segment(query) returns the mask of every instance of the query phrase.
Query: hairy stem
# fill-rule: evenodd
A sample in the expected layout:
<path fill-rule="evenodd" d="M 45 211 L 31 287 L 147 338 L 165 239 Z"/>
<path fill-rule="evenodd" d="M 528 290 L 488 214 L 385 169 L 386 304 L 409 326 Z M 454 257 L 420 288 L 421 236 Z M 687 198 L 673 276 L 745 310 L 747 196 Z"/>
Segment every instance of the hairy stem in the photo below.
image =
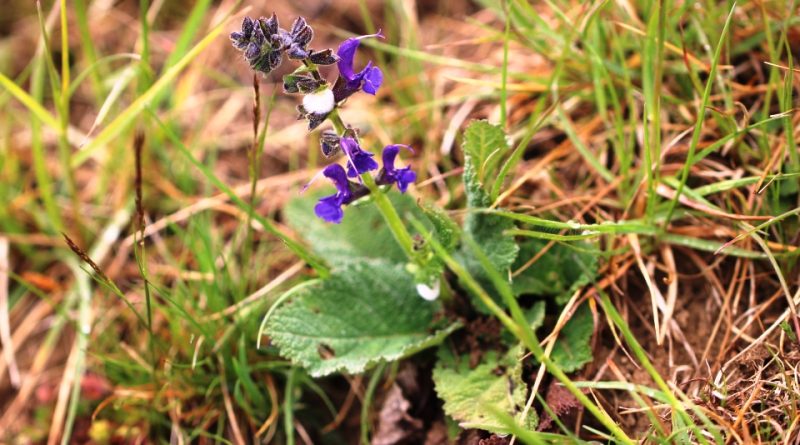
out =
<path fill-rule="evenodd" d="M 413 239 L 393 205 L 384 192 L 379 187 L 370 173 L 363 173 L 361 177 L 365 185 L 369 190 L 375 204 L 388 226 L 396 240 L 411 261 L 415 261 L 416 257 L 413 247 Z M 335 108 L 328 116 L 336 131 L 340 136 L 344 136 L 346 126 Z"/>

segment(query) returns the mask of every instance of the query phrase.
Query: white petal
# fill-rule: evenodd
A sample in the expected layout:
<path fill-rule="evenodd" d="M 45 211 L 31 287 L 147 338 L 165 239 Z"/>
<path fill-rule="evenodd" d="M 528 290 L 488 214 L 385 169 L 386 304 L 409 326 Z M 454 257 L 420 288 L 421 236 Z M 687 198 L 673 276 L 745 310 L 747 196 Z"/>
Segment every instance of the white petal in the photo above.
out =
<path fill-rule="evenodd" d="M 325 89 L 321 91 L 305 95 L 303 99 L 303 106 L 306 112 L 316 114 L 326 114 L 333 110 L 335 103 L 334 95 L 331 89 Z"/>
<path fill-rule="evenodd" d="M 416 284 L 416 289 L 420 297 L 428 301 L 432 301 L 437 299 L 440 293 L 440 283 L 438 280 L 433 284 L 433 288 L 423 283 Z"/>

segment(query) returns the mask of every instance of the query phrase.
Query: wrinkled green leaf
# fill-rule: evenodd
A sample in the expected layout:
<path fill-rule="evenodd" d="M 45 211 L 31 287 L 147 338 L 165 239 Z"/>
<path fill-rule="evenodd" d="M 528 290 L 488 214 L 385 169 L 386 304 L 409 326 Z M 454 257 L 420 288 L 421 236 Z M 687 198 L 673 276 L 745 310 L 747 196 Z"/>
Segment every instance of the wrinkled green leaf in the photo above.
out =
<path fill-rule="evenodd" d="M 275 310 L 267 325 L 267 332 L 282 355 L 305 367 L 312 376 L 322 376 L 337 372 L 359 373 L 382 361 L 393 361 L 441 342 L 456 326 L 436 326 L 433 315 L 439 308 L 439 303 L 425 301 L 417 295 L 413 278 L 402 266 L 381 260 L 353 260 L 336 269 L 329 278 L 299 290 L 293 298 Z"/>
<path fill-rule="evenodd" d="M 477 175 L 479 181 L 487 185 L 490 180 L 494 178 L 495 171 L 500 162 L 507 153 L 509 149 L 507 139 L 505 134 L 501 127 L 491 124 L 484 120 L 472 121 L 464 133 L 464 137 L 463 148 L 465 155 L 470 157 L 475 167 Z"/>
<path fill-rule="evenodd" d="M 448 252 L 452 252 L 457 246 L 460 236 L 460 229 L 456 223 L 441 209 L 432 205 L 426 205 L 421 208 L 432 227 L 432 232 L 437 242 Z M 429 287 L 433 287 L 441 284 L 440 282 L 445 265 L 442 259 L 434 253 L 430 245 L 419 244 L 417 252 L 418 257 L 417 261 L 411 269 L 415 277 L 415 282 L 425 284 Z"/>
<path fill-rule="evenodd" d="M 324 193 L 299 197 L 289 202 L 284 211 L 288 224 L 301 236 L 306 240 L 314 252 L 326 259 L 331 267 L 335 268 L 343 262 L 361 258 L 378 258 L 397 263 L 405 262 L 407 258 L 401 247 L 399 246 L 375 205 L 369 202 L 358 205 L 350 205 L 345 208 L 345 215 L 341 224 L 328 223 L 315 216 L 313 208 Z M 410 213 L 420 220 L 425 220 L 412 197 L 391 191 L 388 195 L 401 217 L 405 214 Z"/>
<path fill-rule="evenodd" d="M 427 218 L 432 224 L 434 233 L 438 242 L 449 252 L 453 250 L 457 245 L 460 237 L 460 229 L 456 223 L 441 209 L 433 205 L 425 205 L 422 210 Z"/>
<path fill-rule="evenodd" d="M 551 358 L 563 371 L 568 373 L 576 371 L 583 367 L 587 363 L 592 362 L 591 338 L 593 334 L 594 326 L 592 315 L 588 305 L 582 305 L 575 313 L 561 331 L 551 354 Z"/>
<path fill-rule="evenodd" d="M 596 275 L 598 267 L 597 256 L 591 253 L 592 244 L 587 242 L 573 242 L 571 247 L 562 243 L 556 243 L 531 266 L 513 279 L 512 287 L 516 295 L 529 294 L 556 297 L 556 301 L 560 304 L 565 303 L 575 291 L 591 282 Z M 547 245 L 547 240 L 529 239 L 521 244 L 521 252 L 512 268 L 516 270 L 524 265 Z"/>
<path fill-rule="evenodd" d="M 529 308 L 525 310 L 524 315 L 530 326 L 534 332 L 544 325 L 546 306 L 544 301 L 537 301 Z M 518 339 L 509 331 L 504 329 L 501 334 L 504 341 L 508 344 L 514 344 L 518 342 Z"/>
<path fill-rule="evenodd" d="M 487 157 L 496 150 L 499 144 L 507 148 L 505 144 L 505 135 L 499 127 L 493 126 L 484 121 L 475 121 L 467 128 L 463 145 L 465 156 L 465 163 L 463 177 L 466 191 L 467 205 L 469 209 L 485 208 L 492 204 L 486 189 L 486 185 L 480 173 L 487 173 Z M 498 217 L 494 215 L 470 212 L 465 220 L 464 229 L 478 244 L 487 255 L 497 270 L 502 272 L 511 266 L 518 253 L 518 247 L 512 236 L 503 235 L 503 231 L 514 228 L 513 222 L 506 218 Z M 471 273 L 480 269 L 471 267 Z"/>
<path fill-rule="evenodd" d="M 496 269 L 502 272 L 510 267 L 516 258 L 519 248 L 513 237 L 504 234 L 503 231 L 515 228 L 512 220 L 495 215 L 471 212 L 465 220 L 465 231 L 469 233 L 487 255 Z M 491 205 L 488 195 L 476 177 L 473 163 L 468 157 L 464 171 L 464 179 L 467 190 L 467 201 L 469 209 L 484 208 Z"/>
<path fill-rule="evenodd" d="M 439 360 L 433 372 L 433 378 L 437 394 L 444 401 L 444 411 L 458 422 L 464 428 L 478 428 L 498 433 L 508 433 L 507 427 L 494 416 L 491 406 L 498 411 L 512 415 L 525 429 L 534 429 L 538 420 L 534 411 L 530 410 L 526 417 L 522 415 L 527 397 L 527 386 L 522 379 L 521 348 L 516 347 L 500 358 L 495 351 L 489 351 L 483 356 L 480 364 L 471 370 L 468 355 L 455 357 L 449 348 L 441 347 L 439 354 Z"/>
<path fill-rule="evenodd" d="M 510 219 L 491 214 L 470 212 L 465 219 L 464 229 L 475 241 L 488 258 L 495 269 L 505 275 L 517 256 L 519 248 L 513 237 L 505 234 L 503 232 L 514 228 L 514 222 Z M 473 156 L 466 156 L 463 176 L 466 192 L 468 209 L 486 208 L 491 204 L 489 197 L 478 177 L 476 167 L 473 161 Z M 487 289 L 494 289 L 485 271 L 469 247 L 463 246 L 457 257 L 469 272 L 475 278 Z M 484 305 L 476 300 L 476 307 L 485 311 Z"/>

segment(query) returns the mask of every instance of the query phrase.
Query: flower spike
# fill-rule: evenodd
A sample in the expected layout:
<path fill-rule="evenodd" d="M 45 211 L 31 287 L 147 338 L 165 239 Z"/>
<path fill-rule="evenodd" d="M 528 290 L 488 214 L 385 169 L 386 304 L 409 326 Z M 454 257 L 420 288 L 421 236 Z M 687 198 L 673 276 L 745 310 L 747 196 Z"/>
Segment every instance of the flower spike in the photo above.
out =
<path fill-rule="evenodd" d="M 317 65 L 329 65 L 337 62 L 339 58 L 329 49 L 315 51 L 307 47 L 315 34 L 303 17 L 299 17 L 294 21 L 290 31 L 280 28 L 277 16 L 273 13 L 270 18 L 262 17 L 256 20 L 246 16 L 243 20 L 241 30 L 230 34 L 233 46 L 244 53 L 245 58 L 253 70 L 268 74 L 282 64 L 284 51 L 289 59 L 302 60 L 307 59 Z"/>

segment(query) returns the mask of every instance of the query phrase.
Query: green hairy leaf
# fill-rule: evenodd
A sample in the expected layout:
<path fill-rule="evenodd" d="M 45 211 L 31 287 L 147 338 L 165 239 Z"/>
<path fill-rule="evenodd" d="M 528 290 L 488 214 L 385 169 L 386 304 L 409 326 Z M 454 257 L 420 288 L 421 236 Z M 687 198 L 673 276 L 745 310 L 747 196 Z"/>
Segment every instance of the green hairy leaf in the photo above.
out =
<path fill-rule="evenodd" d="M 428 204 L 421 208 L 433 227 L 433 231 L 439 243 L 450 253 L 457 245 L 460 235 L 460 229 L 456 223 L 447 215 L 445 211 L 433 205 Z"/>
<path fill-rule="evenodd" d="M 320 194 L 315 194 L 295 199 L 289 202 L 284 211 L 288 224 L 308 242 L 314 252 L 328 260 L 329 265 L 335 268 L 343 262 L 358 258 L 372 258 L 383 259 L 396 263 L 406 262 L 406 255 L 396 241 L 375 205 L 368 203 L 348 206 L 342 224 L 330 224 L 317 217 L 314 213 L 314 207 Z M 420 220 L 425 219 L 413 199 L 407 195 L 392 192 L 387 194 L 400 215 L 410 213 Z"/>
<path fill-rule="evenodd" d="M 359 373 L 382 361 L 394 361 L 441 342 L 457 326 L 453 325 L 437 330 L 434 321 L 434 314 L 439 307 L 439 303 L 425 301 L 417 295 L 413 278 L 402 266 L 379 260 L 353 260 L 336 269 L 329 278 L 302 289 L 289 301 L 275 310 L 267 325 L 267 332 L 282 355 L 303 366 L 315 377 L 327 375 L 337 372 Z"/>
<path fill-rule="evenodd" d="M 512 285 L 516 295 L 527 294 L 556 297 L 557 303 L 564 304 L 576 290 L 590 283 L 594 278 L 597 272 L 598 264 L 596 255 L 592 254 L 593 244 L 586 242 L 574 242 L 569 245 L 562 243 L 556 243 L 537 259 L 535 263 L 514 278 Z M 513 266 L 514 270 L 520 268 L 533 258 L 549 243 L 545 240 L 535 239 L 530 239 L 521 243 L 521 252 Z"/>
<path fill-rule="evenodd" d="M 520 356 L 521 348 L 516 347 L 500 357 L 495 351 L 489 351 L 483 356 L 480 364 L 471 370 L 468 355 L 454 356 L 449 348 L 441 347 L 439 354 L 439 360 L 433 372 L 433 377 L 437 394 L 444 402 L 444 410 L 464 428 L 478 428 L 497 433 L 508 433 L 507 429 L 494 413 L 498 411 L 511 415 L 525 428 L 534 429 L 538 421 L 534 410 L 530 410 L 525 416 L 523 412 L 527 397 L 527 386 L 522 379 L 522 361 Z"/>
<path fill-rule="evenodd" d="M 496 269 L 502 272 L 512 265 L 518 254 L 519 248 L 513 237 L 502 233 L 515 227 L 512 220 L 495 215 L 474 212 L 467 215 L 464 230 L 469 233 L 487 255 Z M 491 204 L 488 195 L 477 180 L 471 158 L 467 159 L 464 170 L 464 179 L 467 190 L 467 197 L 468 205 L 471 209 L 487 207 Z M 481 269 L 479 265 L 471 270 L 476 272 Z"/>
<path fill-rule="evenodd" d="M 490 155 L 501 141 L 505 145 L 505 136 L 499 128 L 482 121 L 475 121 L 466 129 L 464 142 L 465 162 L 463 175 L 468 208 L 472 210 L 491 206 L 490 199 L 480 175 L 481 165 L 485 167 L 495 165 L 490 158 L 488 164 L 485 157 Z M 464 229 L 476 242 L 487 256 L 495 269 L 505 274 L 516 258 L 519 248 L 513 236 L 505 235 L 505 231 L 515 228 L 512 220 L 495 215 L 482 213 L 470 212 L 465 219 Z M 475 277 L 488 289 L 493 289 L 484 269 L 467 247 L 461 249 L 458 257 L 470 273 Z M 483 303 L 475 302 L 478 308 L 483 310 Z"/>
<path fill-rule="evenodd" d="M 479 181 L 488 187 L 489 179 L 494 177 L 495 171 L 500 162 L 507 153 L 509 149 L 506 136 L 503 130 L 499 126 L 491 124 L 483 120 L 473 121 L 464 132 L 464 138 L 463 147 L 465 155 L 470 157 L 473 164 Z"/>
<path fill-rule="evenodd" d="M 592 360 L 592 352 L 590 343 L 594 328 L 594 324 L 591 312 L 588 305 L 582 305 L 575 313 L 561 331 L 551 354 L 551 358 L 563 371 L 568 373 L 576 371 Z"/>

